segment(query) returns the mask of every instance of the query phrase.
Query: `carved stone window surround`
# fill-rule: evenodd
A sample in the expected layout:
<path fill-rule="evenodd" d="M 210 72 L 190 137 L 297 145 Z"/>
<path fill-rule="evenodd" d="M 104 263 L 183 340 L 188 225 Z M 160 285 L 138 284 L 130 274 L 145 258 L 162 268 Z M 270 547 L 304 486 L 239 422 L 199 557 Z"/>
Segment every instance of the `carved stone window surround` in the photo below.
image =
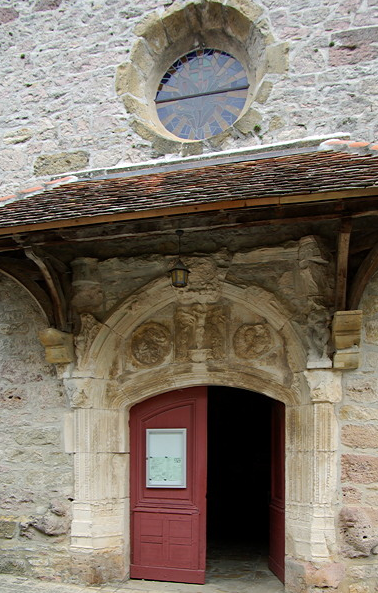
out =
<path fill-rule="evenodd" d="M 268 22 L 262 17 L 262 8 L 253 2 L 248 4 L 233 0 L 229 2 L 188 2 L 174 3 L 171 8 L 162 14 L 154 13 L 146 17 L 135 29 L 136 39 L 129 61 L 119 66 L 117 71 L 116 90 L 121 98 L 128 113 L 132 115 L 131 124 L 134 130 L 142 137 L 151 142 L 155 150 L 162 154 L 169 153 L 200 154 L 205 146 L 217 146 L 230 135 L 251 134 L 255 126 L 259 127 L 262 117 L 258 110 L 258 99 L 262 102 L 266 100 L 272 85 L 269 79 L 270 75 L 283 74 L 288 70 L 288 43 L 277 43 L 270 31 Z M 222 133 L 205 141 L 183 141 L 166 130 L 158 118 L 154 101 L 157 88 L 164 74 L 175 60 L 191 51 L 204 47 L 209 47 L 228 52 L 239 60 L 248 73 L 250 85 L 249 95 L 241 117 L 228 129 Z"/>

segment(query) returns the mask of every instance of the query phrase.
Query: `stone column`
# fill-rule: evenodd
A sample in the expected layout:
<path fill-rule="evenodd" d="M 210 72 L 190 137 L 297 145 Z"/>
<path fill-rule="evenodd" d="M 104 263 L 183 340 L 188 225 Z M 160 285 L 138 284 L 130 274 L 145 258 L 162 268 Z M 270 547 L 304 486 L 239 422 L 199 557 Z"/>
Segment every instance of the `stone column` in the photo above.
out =
<path fill-rule="evenodd" d="M 332 561 L 336 550 L 335 508 L 337 488 L 337 475 L 338 459 L 337 455 L 338 427 L 334 404 L 341 399 L 341 374 L 330 369 L 305 371 L 310 390 L 311 401 L 306 405 L 287 407 L 287 539 L 286 590 L 291 592 L 302 593 L 312 590 L 311 587 L 337 587 L 343 576 L 343 566 Z"/>
<path fill-rule="evenodd" d="M 129 506 L 128 467 L 129 462 L 128 431 L 125 412 L 121 410 L 95 409 L 77 409 L 66 416 L 66 451 L 74 454 L 75 487 L 75 499 L 73 503 L 73 517 L 71 537 L 72 572 L 89 583 L 98 583 L 125 577 L 128 564 L 128 552 L 125 548 L 125 530 L 129 515 Z"/>

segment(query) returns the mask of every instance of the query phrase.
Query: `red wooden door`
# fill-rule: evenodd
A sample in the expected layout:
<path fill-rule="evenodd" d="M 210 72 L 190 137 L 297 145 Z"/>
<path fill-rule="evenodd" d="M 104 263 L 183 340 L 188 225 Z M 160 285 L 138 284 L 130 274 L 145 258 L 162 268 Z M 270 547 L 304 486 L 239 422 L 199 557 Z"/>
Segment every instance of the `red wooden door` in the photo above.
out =
<path fill-rule="evenodd" d="M 284 583 L 285 540 L 285 404 L 275 400 L 272 404 L 271 429 L 271 496 L 269 513 L 270 517 L 270 527 L 269 560 L 268 562 L 270 570 Z"/>
<path fill-rule="evenodd" d="M 130 576 L 135 578 L 203 584 L 205 580 L 206 552 L 206 482 L 207 460 L 207 387 L 196 387 L 166 393 L 145 401 L 133 407 L 130 414 L 131 478 L 131 530 L 132 552 Z M 176 451 L 171 459 L 164 447 L 170 447 L 169 437 L 173 433 L 175 439 L 183 438 L 186 442 L 186 484 L 172 487 L 175 470 L 169 470 L 170 464 L 181 463 Z M 161 445 L 152 445 L 147 461 L 148 443 L 158 442 L 156 438 L 164 440 L 163 452 L 155 455 L 151 449 Z M 157 473 L 161 463 L 166 468 Z M 168 479 L 168 486 L 161 485 Z"/>

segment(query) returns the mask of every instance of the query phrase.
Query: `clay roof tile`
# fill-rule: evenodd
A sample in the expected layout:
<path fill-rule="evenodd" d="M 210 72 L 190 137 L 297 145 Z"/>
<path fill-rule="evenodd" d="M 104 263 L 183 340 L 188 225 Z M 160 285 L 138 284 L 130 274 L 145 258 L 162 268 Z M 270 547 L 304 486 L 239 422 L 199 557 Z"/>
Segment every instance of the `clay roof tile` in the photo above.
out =
<path fill-rule="evenodd" d="M 322 143 L 318 150 L 293 154 L 278 155 L 267 153 L 256 158 L 218 164 L 199 163 L 195 166 L 179 170 L 167 167 L 163 171 L 150 170 L 129 174 L 110 175 L 100 179 L 83 179 L 73 176 L 63 177 L 0 199 L 0 228 L 9 229 L 53 222 L 60 226 L 77 219 L 83 219 L 82 224 L 89 224 L 99 217 L 118 215 L 146 216 L 150 212 L 164 214 L 165 210 L 176 207 L 217 209 L 227 203 L 237 203 L 240 208 L 247 200 L 250 206 L 254 200 L 270 200 L 274 203 L 286 196 L 314 195 L 355 189 L 378 188 L 378 157 L 378 146 L 335 139 Z M 350 150 L 365 150 L 369 152 L 356 154 Z"/>

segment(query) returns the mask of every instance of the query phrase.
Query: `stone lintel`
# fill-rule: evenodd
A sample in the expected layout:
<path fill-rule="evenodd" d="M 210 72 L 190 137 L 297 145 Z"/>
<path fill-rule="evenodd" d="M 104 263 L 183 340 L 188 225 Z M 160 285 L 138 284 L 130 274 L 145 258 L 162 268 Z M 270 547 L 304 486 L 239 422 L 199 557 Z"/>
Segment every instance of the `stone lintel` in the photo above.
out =
<path fill-rule="evenodd" d="M 42 344 L 45 348 L 45 357 L 47 362 L 57 364 L 66 364 L 74 361 L 73 336 L 72 334 L 60 331 L 55 328 L 47 328 L 39 332 L 39 338 Z"/>

